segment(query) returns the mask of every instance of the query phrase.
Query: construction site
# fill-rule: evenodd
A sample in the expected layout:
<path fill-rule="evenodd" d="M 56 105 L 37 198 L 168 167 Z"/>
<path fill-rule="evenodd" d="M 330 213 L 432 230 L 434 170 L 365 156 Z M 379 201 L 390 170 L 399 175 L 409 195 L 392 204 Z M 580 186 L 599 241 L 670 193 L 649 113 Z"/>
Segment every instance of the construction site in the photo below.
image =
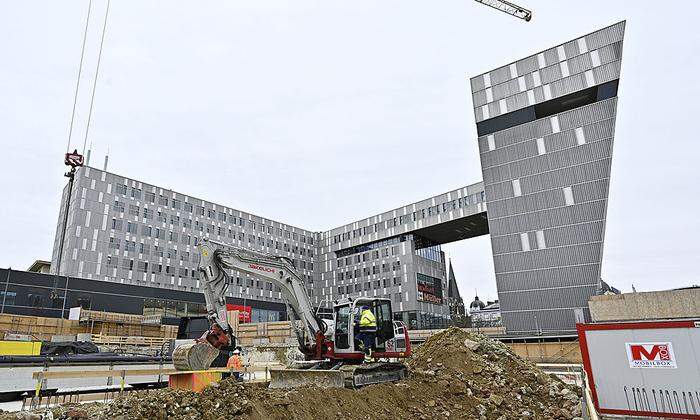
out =
<path fill-rule="evenodd" d="M 60 195 L 50 259 L 34 261 L 28 269 L 0 268 L 0 420 L 119 419 L 357 419 L 599 420 L 655 418 L 700 420 L 700 287 L 683 273 L 659 286 L 652 261 L 635 275 L 648 291 L 638 292 L 630 277 L 619 275 L 625 251 L 612 250 L 618 276 L 603 276 L 603 245 L 609 216 L 608 211 L 613 143 L 619 113 L 631 121 L 629 108 L 618 108 L 626 20 L 619 20 L 624 6 L 599 4 L 605 26 L 586 24 L 586 33 L 571 33 L 556 7 L 535 14 L 528 6 L 500 0 L 479 0 L 447 5 L 433 17 L 412 3 L 414 22 L 397 16 L 391 24 L 372 10 L 362 8 L 368 31 L 343 30 L 353 5 L 228 5 L 213 9 L 181 4 L 165 11 L 101 0 L 88 0 L 80 18 L 81 49 L 76 73 L 56 84 L 74 84 Z M 423 118 L 454 128 L 427 104 L 404 96 L 409 90 L 447 97 L 434 80 L 463 91 L 466 71 L 471 97 L 456 114 L 471 120 L 463 136 L 475 137 L 477 156 L 468 166 L 453 154 L 462 147 L 434 125 L 422 134 Z M 306 71 L 337 66 L 337 50 L 387 71 L 386 88 L 330 93 L 323 77 Z M 33 238 L 19 237 L 19 225 L 44 231 L 44 206 L 17 189 L 7 189 L 8 202 L 32 202 L 31 222 L 17 214 L 5 237 L 18 237 L 0 256 L 23 262 L 35 250 Z M 408 124 L 408 131 L 367 134 L 339 124 L 313 132 L 330 114 L 350 116 L 365 110 L 385 126 Z M 475 171 L 478 181 L 464 185 L 462 171 L 449 174 L 461 186 L 436 195 L 421 186 L 450 165 Z M 130 105 L 93 117 L 97 88 L 128 92 L 141 77 L 145 82 L 131 91 Z M 151 140 L 137 136 L 121 145 L 122 129 L 145 118 L 169 142 L 148 153 Z M 307 224 L 332 223 L 334 227 L 304 228 L 230 207 L 243 196 L 270 214 Z M 395 207 L 357 219 L 358 206 L 385 202 L 373 190 L 396 193 Z M 285 81 L 309 50 L 326 61 L 300 65 L 309 88 Z M 158 35 L 128 38 L 141 30 L 133 16 L 158 16 Z M 371 187 L 341 196 L 331 194 L 337 187 L 326 174 L 345 166 L 335 180 Z M 312 108 L 338 100 L 351 103 L 362 97 L 362 106 L 310 114 Z M 284 94 L 271 89 L 273 100 L 252 101 L 268 89 L 257 78 L 297 88 Z M 217 39 L 206 45 L 179 34 L 191 24 Z M 488 237 L 481 247 L 487 269 L 461 245 L 478 237 Z M 122 166 L 139 179 L 110 171 L 109 139 Z M 469 29 L 448 10 L 484 14 Z M 487 71 L 470 63 L 487 58 L 509 62 Z M 451 61 L 456 37 L 472 56 Z M 107 145 L 101 170 L 91 159 L 100 141 Z M 308 13 L 321 33 L 300 35 Z M 420 109 L 420 116 L 402 113 L 398 124 L 388 108 Z M 227 128 L 200 129 L 221 112 Z M 176 62 L 152 74 L 169 56 L 163 45 L 175 49 Z M 327 136 L 347 137 L 349 142 L 335 151 Z M 292 146 L 305 152 L 302 158 L 274 150 Z M 258 120 L 278 131 L 253 134 Z M 37 11 L 17 5 L 18 22 Z M 145 112 L 138 107 L 156 96 L 162 101 Z M 197 198 L 199 193 L 219 195 L 224 204 Z M 536 40 L 555 45 L 533 50 L 524 43 Z M 215 137 L 227 138 L 225 146 L 203 147 Z M 287 57 L 271 66 L 257 65 L 275 55 Z M 305 127 L 286 139 L 288 128 L 298 123 Z M 425 19 L 425 40 L 413 37 Z M 66 9 L 63 15 L 77 21 L 78 9 Z M 413 57 L 413 65 L 400 65 L 397 57 Z M 172 188 L 170 183 L 199 192 L 193 195 Z M 21 31 L 23 42 L 37 45 L 28 32 Z M 375 40 L 390 47 L 371 53 Z M 31 185 L 39 191 L 47 181 L 36 178 Z M 270 169 L 272 161 L 283 162 L 279 174 Z M 18 25 L 0 15 L 0 27 Z M 162 180 L 158 185 L 141 180 L 142 175 Z M 460 290 L 475 290 L 471 304 Z M 394 86 L 400 68 L 409 75 Z M 257 87 L 247 100 L 243 93 L 248 85 Z M 632 65 L 653 60 L 636 55 Z M 286 172 L 290 166 L 316 172 Z M 558 32 L 569 40 L 549 39 Z"/>

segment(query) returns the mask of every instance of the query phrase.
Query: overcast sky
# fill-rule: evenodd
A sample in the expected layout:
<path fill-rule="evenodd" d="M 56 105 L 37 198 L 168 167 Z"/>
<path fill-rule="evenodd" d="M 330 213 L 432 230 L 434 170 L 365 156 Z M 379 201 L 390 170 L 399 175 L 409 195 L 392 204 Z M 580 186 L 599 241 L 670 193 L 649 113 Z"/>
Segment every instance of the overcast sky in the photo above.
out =
<path fill-rule="evenodd" d="M 148 1 L 114 0 L 111 7 L 88 144 L 92 143 L 92 165 L 100 167 L 109 146 L 110 171 L 307 229 L 321 231 L 481 180 L 468 78 L 613 23 L 627 19 L 602 277 L 620 289 L 655 290 L 700 283 L 698 272 L 700 258 L 698 98 L 700 94 L 700 38 L 694 1 L 666 6 L 657 1 L 565 1 L 517 0 L 535 12 L 529 24 L 468 0 L 278 1 Z M 0 266 L 26 270 L 34 259 L 50 259 L 65 169 L 63 165 L 84 24 L 88 1 L 4 1 L 0 2 L 0 137 L 5 155 L 0 171 Z M 443 246 L 453 261 L 463 295 L 471 299 L 476 288 L 484 299 L 497 297 L 488 236 Z M 94 0 L 72 148 L 83 148 L 86 120 L 106 0 Z"/>

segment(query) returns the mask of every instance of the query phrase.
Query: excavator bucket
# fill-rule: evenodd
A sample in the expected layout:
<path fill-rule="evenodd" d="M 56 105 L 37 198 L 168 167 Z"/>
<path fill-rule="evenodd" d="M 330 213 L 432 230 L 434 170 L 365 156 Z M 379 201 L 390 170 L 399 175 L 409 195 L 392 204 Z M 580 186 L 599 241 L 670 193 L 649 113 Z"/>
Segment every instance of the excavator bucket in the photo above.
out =
<path fill-rule="evenodd" d="M 270 388 L 293 388 L 307 386 L 314 386 L 322 388 L 345 388 L 345 376 L 344 372 L 337 370 L 301 369 L 270 369 Z"/>
<path fill-rule="evenodd" d="M 188 371 L 207 370 L 219 354 L 219 350 L 207 343 L 202 342 L 190 343 L 181 345 L 175 348 L 172 355 L 172 359 L 175 369 L 179 370 Z"/>

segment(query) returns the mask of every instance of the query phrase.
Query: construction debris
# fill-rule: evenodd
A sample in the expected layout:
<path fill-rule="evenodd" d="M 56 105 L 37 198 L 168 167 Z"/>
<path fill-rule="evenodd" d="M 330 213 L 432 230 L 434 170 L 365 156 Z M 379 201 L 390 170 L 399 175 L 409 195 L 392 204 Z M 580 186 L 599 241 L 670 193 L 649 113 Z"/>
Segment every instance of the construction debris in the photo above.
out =
<path fill-rule="evenodd" d="M 373 385 L 357 389 L 324 389 L 309 387 L 287 390 L 267 388 L 266 384 L 256 383 L 245 384 L 229 379 L 209 387 L 199 395 L 188 391 L 170 389 L 146 392 L 132 392 L 108 404 L 87 404 L 80 407 L 80 412 L 88 418 L 103 419 L 219 419 L 305 419 L 328 418 L 394 419 L 399 418 L 434 419 L 485 419 L 504 420 L 530 418 L 535 419 L 581 419 L 579 389 L 567 385 L 514 354 L 507 346 L 483 336 L 452 328 L 434 336 L 418 347 L 409 362 L 410 376 L 401 382 Z M 67 413 L 76 407 L 58 407 L 53 410 L 54 419 L 68 418 Z M 18 418 L 4 415 L 0 419 Z"/>

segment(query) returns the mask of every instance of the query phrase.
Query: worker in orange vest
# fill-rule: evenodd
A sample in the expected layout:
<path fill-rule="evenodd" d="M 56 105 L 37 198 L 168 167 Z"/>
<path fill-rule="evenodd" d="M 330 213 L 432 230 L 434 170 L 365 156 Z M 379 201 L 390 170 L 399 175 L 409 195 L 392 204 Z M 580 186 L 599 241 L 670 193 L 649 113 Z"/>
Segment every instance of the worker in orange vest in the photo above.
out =
<path fill-rule="evenodd" d="M 238 380 L 242 380 L 241 371 L 242 367 L 241 348 L 237 346 L 229 358 L 226 367 L 229 369 L 235 369 L 240 371 L 238 372 L 233 372 L 234 377 Z"/>

